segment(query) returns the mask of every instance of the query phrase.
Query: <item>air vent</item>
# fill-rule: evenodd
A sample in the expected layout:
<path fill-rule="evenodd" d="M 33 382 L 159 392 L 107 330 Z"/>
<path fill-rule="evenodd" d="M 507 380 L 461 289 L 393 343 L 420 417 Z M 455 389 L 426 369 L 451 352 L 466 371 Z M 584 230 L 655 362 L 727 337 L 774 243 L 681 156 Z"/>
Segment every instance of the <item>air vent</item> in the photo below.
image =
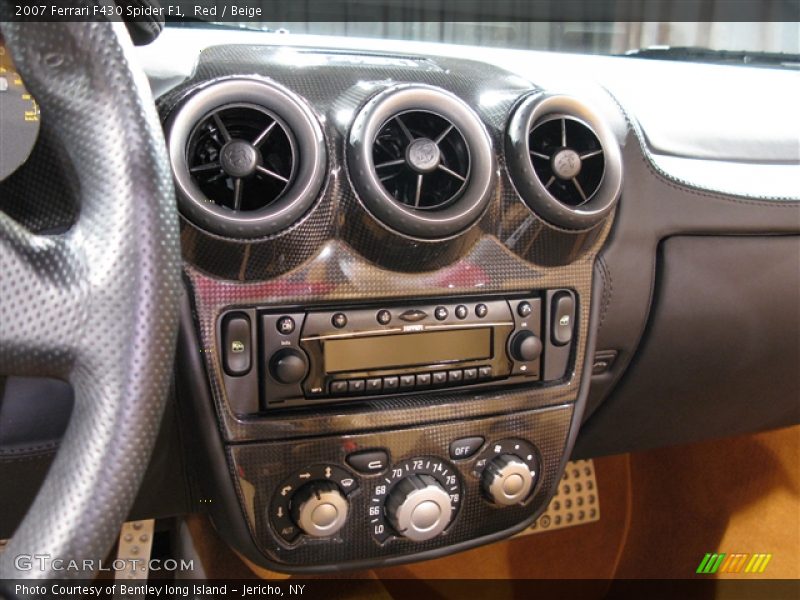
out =
<path fill-rule="evenodd" d="M 378 133 L 373 148 L 373 159 L 378 177 L 386 191 L 398 202 L 417 210 L 436 210 L 446 207 L 458 198 L 466 185 L 469 176 L 470 158 L 466 140 L 451 122 L 433 113 L 421 111 L 414 111 L 395 116 L 385 124 Z"/>
<path fill-rule="evenodd" d="M 416 238 L 441 239 L 456 235 L 473 225 L 483 213 L 488 203 L 494 175 L 494 158 L 489 137 L 479 118 L 463 101 L 442 89 L 418 85 L 402 85 L 389 88 L 372 99 L 358 115 L 351 131 L 348 149 L 348 164 L 352 181 L 364 205 L 374 217 L 396 232 Z"/>
<path fill-rule="evenodd" d="M 168 127 L 168 142 L 173 171 L 178 190 L 179 203 L 184 216 L 202 228 L 225 237 L 254 238 L 275 234 L 289 227 L 306 213 L 317 196 L 325 174 L 325 150 L 321 130 L 312 113 L 300 99 L 287 90 L 271 82 L 247 79 L 228 79 L 208 86 L 193 95 L 177 110 Z"/>
<path fill-rule="evenodd" d="M 510 122 L 506 143 L 508 166 L 516 187 L 527 204 L 540 216 L 558 227 L 578 230 L 591 228 L 601 221 L 611 212 L 619 194 L 621 183 L 621 160 L 618 145 L 609 127 L 587 107 L 572 97 L 536 94 L 526 98 L 516 110 Z"/>
<path fill-rule="evenodd" d="M 247 212 L 261 209 L 276 201 L 291 184 L 297 160 L 292 133 L 274 114 L 262 107 L 250 105 L 229 105 L 215 110 L 201 121 L 190 136 L 187 151 L 187 163 L 193 180 L 210 201 L 236 212 Z"/>

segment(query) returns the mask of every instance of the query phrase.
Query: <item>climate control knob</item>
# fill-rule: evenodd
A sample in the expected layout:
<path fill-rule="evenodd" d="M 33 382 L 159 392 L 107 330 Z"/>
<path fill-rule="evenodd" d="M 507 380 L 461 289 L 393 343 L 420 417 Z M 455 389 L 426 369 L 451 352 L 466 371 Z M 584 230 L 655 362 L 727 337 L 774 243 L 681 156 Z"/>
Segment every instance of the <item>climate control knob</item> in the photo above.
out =
<path fill-rule="evenodd" d="M 390 493 L 385 505 L 386 513 L 391 524 L 398 533 L 414 541 L 424 541 L 439 535 L 451 521 L 453 512 L 450 496 L 433 476 L 425 474 L 413 474 L 399 481 Z"/>
<path fill-rule="evenodd" d="M 513 359 L 523 362 L 534 361 L 539 357 L 542 351 L 542 342 L 532 331 L 524 330 L 517 333 L 512 337 L 509 350 Z"/>
<path fill-rule="evenodd" d="M 520 503 L 526 499 L 534 485 L 534 476 L 531 472 L 530 467 L 517 456 L 510 454 L 503 454 L 492 460 L 484 470 L 481 481 L 484 493 L 497 504 L 504 506 L 509 506 Z"/>
<path fill-rule="evenodd" d="M 294 521 L 303 532 L 313 537 L 327 537 L 333 535 L 341 529 L 347 520 L 348 512 L 348 502 L 334 483 L 322 481 L 307 484 L 299 489 L 291 499 L 291 511 Z"/>
<path fill-rule="evenodd" d="M 274 379 L 283 384 L 292 384 L 299 383 L 305 378 L 308 368 L 308 361 L 304 354 L 296 349 L 285 348 L 278 351 L 271 357 L 269 365 L 270 372 Z"/>

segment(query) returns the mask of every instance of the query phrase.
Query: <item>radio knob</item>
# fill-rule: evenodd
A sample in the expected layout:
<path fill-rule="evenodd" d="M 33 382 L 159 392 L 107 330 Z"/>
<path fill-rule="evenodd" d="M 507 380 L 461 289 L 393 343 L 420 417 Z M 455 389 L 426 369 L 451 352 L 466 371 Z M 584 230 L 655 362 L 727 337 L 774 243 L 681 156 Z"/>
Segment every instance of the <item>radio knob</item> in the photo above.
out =
<path fill-rule="evenodd" d="M 513 359 L 522 362 L 527 362 L 536 360 L 540 355 L 542 351 L 542 342 L 532 331 L 522 330 L 513 336 L 510 343 L 510 353 Z"/>
<path fill-rule="evenodd" d="M 439 535 L 451 521 L 453 510 L 449 494 L 445 491 L 435 478 L 429 475 L 409 475 L 396 485 L 386 502 L 386 512 L 390 522 L 398 533 L 414 541 L 424 541 Z"/>
<path fill-rule="evenodd" d="M 345 523 L 348 515 L 348 502 L 333 482 L 320 481 L 307 484 L 300 488 L 291 501 L 291 510 L 294 521 L 306 534 L 315 537 L 327 537 L 333 535 L 341 529 Z"/>
<path fill-rule="evenodd" d="M 484 493 L 497 504 L 504 506 L 509 506 L 520 503 L 525 500 L 533 487 L 534 479 L 529 467 L 518 457 L 507 453 L 496 458 L 489 463 L 483 473 L 481 482 Z"/>
<path fill-rule="evenodd" d="M 295 384 L 300 382 L 305 378 L 308 367 L 308 363 L 305 355 L 296 349 L 285 348 L 276 352 L 270 360 L 269 368 L 272 375 L 278 382 L 285 384 Z"/>

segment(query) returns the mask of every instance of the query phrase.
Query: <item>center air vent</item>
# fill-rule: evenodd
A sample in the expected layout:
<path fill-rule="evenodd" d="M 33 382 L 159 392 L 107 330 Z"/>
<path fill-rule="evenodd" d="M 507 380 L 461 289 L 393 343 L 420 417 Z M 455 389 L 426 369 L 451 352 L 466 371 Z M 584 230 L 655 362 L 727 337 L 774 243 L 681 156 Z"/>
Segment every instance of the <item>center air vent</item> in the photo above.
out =
<path fill-rule="evenodd" d="M 181 210 L 187 218 L 207 231 L 229 237 L 254 238 L 274 234 L 290 226 L 307 212 L 318 194 L 325 173 L 325 150 L 321 130 L 312 113 L 301 100 L 285 89 L 271 82 L 247 79 L 230 79 L 209 86 L 194 95 L 174 113 L 168 131 L 168 144 Z"/>
<path fill-rule="evenodd" d="M 466 140 L 451 122 L 433 113 L 420 111 L 414 111 L 395 116 L 381 128 L 373 145 L 373 159 L 379 180 L 388 193 L 398 202 L 418 210 L 437 210 L 445 207 L 457 199 L 466 185 L 469 176 L 470 158 Z"/>
<path fill-rule="evenodd" d="M 469 228 L 483 213 L 490 198 L 494 173 L 494 158 L 489 137 L 477 115 L 457 97 L 441 89 L 419 85 L 403 85 L 393 87 L 379 94 L 369 102 L 359 114 L 351 131 L 348 149 L 348 163 L 351 178 L 365 207 L 380 221 L 393 230 L 412 237 L 431 239 L 447 238 Z"/>
<path fill-rule="evenodd" d="M 556 226 L 578 230 L 591 228 L 611 212 L 618 197 L 621 184 L 621 161 L 618 144 L 608 126 L 587 107 L 572 97 L 536 94 L 525 99 L 516 110 L 510 122 L 506 142 L 506 152 L 509 170 L 516 186 L 525 202 L 539 215 Z"/>

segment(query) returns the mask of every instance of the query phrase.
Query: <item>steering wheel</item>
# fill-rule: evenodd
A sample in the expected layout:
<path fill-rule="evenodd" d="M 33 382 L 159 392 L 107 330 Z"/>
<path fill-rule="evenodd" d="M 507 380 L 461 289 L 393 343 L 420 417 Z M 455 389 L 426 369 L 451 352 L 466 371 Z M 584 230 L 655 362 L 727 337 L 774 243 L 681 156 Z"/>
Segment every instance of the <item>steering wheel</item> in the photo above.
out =
<path fill-rule="evenodd" d="M 75 399 L 73 413 L 57 455 L 34 502 L 0 558 L 0 578 L 92 577 L 87 572 L 18 569 L 14 556 L 42 554 L 65 559 L 105 559 L 128 514 L 152 451 L 172 373 L 180 286 L 180 260 L 176 204 L 163 135 L 146 78 L 130 61 L 133 47 L 122 23 L 0 23 L 7 43 L 28 89 L 41 105 L 42 129 L 49 128 L 68 167 L 68 185 L 79 202 L 79 216 L 68 232 L 58 235 L 36 235 L 0 211 L 0 374 L 57 377 L 72 383 Z M 65 191 L 45 182 L 36 188 L 57 195 Z M 48 197 L 32 197 L 25 200 L 42 205 Z M 0 0 L 0 22 L 4 2 Z"/>

